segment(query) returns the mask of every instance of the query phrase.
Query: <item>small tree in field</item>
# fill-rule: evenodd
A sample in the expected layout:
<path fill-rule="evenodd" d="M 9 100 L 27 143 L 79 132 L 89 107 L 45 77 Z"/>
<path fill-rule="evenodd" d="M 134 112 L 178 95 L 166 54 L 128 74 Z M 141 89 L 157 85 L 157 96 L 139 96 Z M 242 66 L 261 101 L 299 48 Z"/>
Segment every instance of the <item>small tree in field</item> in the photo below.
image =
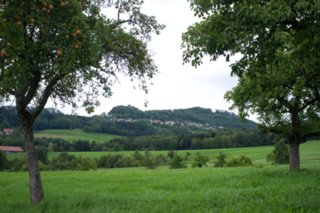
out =
<path fill-rule="evenodd" d="M 215 167 L 224 167 L 227 163 L 226 158 L 227 158 L 226 154 L 225 154 L 221 152 L 218 153 L 220 154 L 216 157 L 217 161 L 215 163 Z"/>
<path fill-rule="evenodd" d="M 93 111 L 95 106 L 99 104 L 98 98 L 101 94 L 107 97 L 111 95 L 111 87 L 118 75 L 123 74 L 138 81 L 142 89 L 147 91 L 146 81 L 154 76 L 157 70 L 145 45 L 153 32 L 158 33 L 164 27 L 156 22 L 155 18 L 141 13 L 142 0 L 124 0 L 106 1 L 74 0 L 63 1 L 59 0 L 45 0 L 33 1 L 29 0 L 17 1 L 9 0 L 0 2 L 0 104 L 9 101 L 15 101 L 16 110 L 20 121 L 20 128 L 26 145 L 27 161 L 28 166 L 31 201 L 35 204 L 39 203 L 44 197 L 37 161 L 36 149 L 34 143 L 33 124 L 45 106 L 49 98 L 76 106 L 79 102 L 89 113 Z M 107 17 L 101 13 L 101 6 L 108 7 L 108 15 L 111 9 L 116 11 L 115 18 Z"/>
<path fill-rule="evenodd" d="M 192 167 L 197 167 L 201 168 L 202 167 L 207 166 L 208 161 L 209 163 L 209 158 L 206 156 L 202 156 L 199 152 L 197 153 L 196 154 L 196 155 L 194 159 L 194 162 L 192 163 Z"/>
<path fill-rule="evenodd" d="M 267 156 L 267 160 L 271 161 L 277 164 L 288 164 L 289 162 L 289 151 L 288 147 L 285 143 L 284 140 L 277 140 L 274 146 L 274 150 L 270 153 Z"/>
<path fill-rule="evenodd" d="M 185 168 L 187 167 L 186 162 L 186 158 L 178 155 L 176 151 L 170 151 L 169 153 L 168 151 L 169 165 L 171 169 L 174 169 L 181 168 Z"/>

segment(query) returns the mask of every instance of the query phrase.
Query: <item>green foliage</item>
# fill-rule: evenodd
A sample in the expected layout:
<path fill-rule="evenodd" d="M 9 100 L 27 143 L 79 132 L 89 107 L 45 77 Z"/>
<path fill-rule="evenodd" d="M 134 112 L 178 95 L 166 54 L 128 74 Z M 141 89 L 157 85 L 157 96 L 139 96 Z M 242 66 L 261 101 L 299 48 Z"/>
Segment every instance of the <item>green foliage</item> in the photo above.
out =
<path fill-rule="evenodd" d="M 50 164 L 49 168 L 52 168 L 52 170 L 71 170 L 75 169 L 77 158 L 73 155 L 71 155 L 65 152 L 58 154 L 58 157 L 52 159 L 52 161 Z"/>
<path fill-rule="evenodd" d="M 44 109 L 38 117 L 34 125 L 34 130 L 37 130 L 37 136 L 42 137 L 57 137 L 54 135 L 59 135 L 67 140 L 86 139 L 90 140 L 89 136 L 94 137 L 96 141 L 100 141 L 105 134 L 96 134 L 99 133 L 107 133 L 111 134 L 132 136 L 147 135 L 169 135 L 167 134 L 181 135 L 190 134 L 196 132 L 202 133 L 204 128 L 222 126 L 226 128 L 246 128 L 250 129 L 255 127 L 255 123 L 248 121 L 242 123 L 239 117 L 229 112 L 218 110 L 214 112 L 210 109 L 196 108 L 173 110 L 161 110 L 141 111 L 135 108 L 128 106 L 116 106 L 108 114 L 108 116 L 104 113 L 98 116 L 85 117 L 83 116 L 64 114 L 56 109 L 48 108 Z M 2 127 L 19 127 L 19 119 L 14 107 L 5 106 L 0 108 L 0 117 L 3 118 Z M 203 124 L 202 129 L 196 126 L 180 125 L 186 123 Z M 159 120 L 160 122 L 173 121 L 177 123 L 174 125 L 158 124 Z M 74 136 L 72 133 L 74 131 L 78 133 L 79 137 Z M 157 121 L 152 124 L 149 119 Z M 86 134 L 79 130 L 84 130 Z"/>
<path fill-rule="evenodd" d="M 151 33 L 159 33 L 163 27 L 156 22 L 155 18 L 143 14 L 140 10 L 143 1 L 125 2 L 120 1 L 116 3 L 111 2 L 107 6 L 112 10 L 116 10 L 119 14 L 118 19 L 104 16 L 100 10 L 102 1 L 70 1 L 66 3 L 55 0 L 48 2 L 13 2 L 1 3 L 0 18 L 1 31 L 0 36 L 0 48 L 1 52 L 0 63 L 0 94 L 1 100 L 14 96 L 19 100 L 23 99 L 29 104 L 31 100 L 38 101 L 35 109 L 40 111 L 49 96 L 59 99 L 63 102 L 77 104 L 72 99 L 77 95 L 75 91 L 80 91 L 85 98 L 83 104 L 89 112 L 93 111 L 93 106 L 97 104 L 96 99 L 98 93 L 107 96 L 111 94 L 110 87 L 112 78 L 121 72 L 128 76 L 141 82 L 142 88 L 146 90 L 145 80 L 150 78 L 156 73 L 156 68 L 146 47 L 146 42 L 150 39 Z M 27 97 L 19 96 L 25 91 L 29 92 Z M 7 71 L 11 75 L 4 75 Z M 130 19 L 121 19 L 128 16 Z M 19 83 L 15 80 L 19 78 Z M 91 89 L 86 91 L 86 87 Z"/>
<path fill-rule="evenodd" d="M 153 169 L 157 168 L 158 164 L 157 159 L 156 161 L 156 157 L 155 159 L 150 152 L 151 151 L 146 150 L 148 151 L 145 151 L 144 156 L 143 163 L 145 167 L 149 169 Z"/>
<path fill-rule="evenodd" d="M 272 162 L 276 164 L 288 164 L 289 162 L 289 151 L 288 147 L 285 143 L 283 139 L 276 141 L 276 142 L 274 146 L 274 150 L 270 153 L 267 156 L 267 160 Z"/>
<path fill-rule="evenodd" d="M 4 171 L 2 170 L 5 169 L 7 166 L 8 161 L 6 156 L 5 151 L 4 153 L 1 149 L 0 152 L 0 171 Z"/>
<path fill-rule="evenodd" d="M 212 1 L 208 2 L 191 0 L 191 7 L 195 14 L 200 17 L 201 21 L 188 28 L 187 32 L 183 34 L 184 61 L 198 67 L 205 55 L 209 55 L 214 61 L 220 56 L 224 56 L 228 62 L 230 57 L 240 52 L 241 58 L 231 65 L 232 74 L 239 76 L 239 84 L 225 95 L 226 99 L 233 102 L 232 108 L 237 108 L 241 116 L 245 117 L 252 113 L 256 113 L 262 125 L 269 130 L 280 134 L 288 140 L 289 144 L 298 150 L 298 146 L 310 137 L 320 135 L 319 126 L 320 97 L 319 93 L 320 77 L 319 71 L 320 41 L 319 5 L 318 1 L 305 1 L 295 0 L 288 2 L 280 0 L 257 1 L 249 3 L 245 1 Z M 299 151 L 289 158 L 293 160 L 290 164 L 290 170 L 299 170 Z"/>
<path fill-rule="evenodd" d="M 81 156 L 77 159 L 76 164 L 74 169 L 77 170 L 87 171 L 88 170 L 96 170 L 97 166 L 96 161 L 90 158 L 86 157 L 81 157 Z"/>
<path fill-rule="evenodd" d="M 80 170 L 85 171 L 90 170 L 94 170 L 98 167 L 96 161 L 91 158 L 79 156 L 80 157 L 76 157 L 65 152 L 58 154 L 58 157 L 52 159 L 44 168 L 44 169 L 49 170 Z"/>
<path fill-rule="evenodd" d="M 197 152 L 195 157 L 194 158 L 194 162 L 192 163 L 192 167 L 199 167 L 199 168 L 207 166 L 208 161 L 209 163 L 209 158 L 207 156 L 203 156 L 198 152 Z"/>
<path fill-rule="evenodd" d="M 244 155 L 239 156 L 241 157 L 235 158 L 237 157 L 230 159 L 227 163 L 227 167 L 242 167 L 251 166 L 252 164 L 252 162 L 250 158 Z"/>
<path fill-rule="evenodd" d="M 226 158 L 227 158 L 226 154 L 225 154 L 221 152 L 219 152 L 219 154 L 216 158 L 217 161 L 216 161 L 214 165 L 216 166 L 214 167 L 224 167 L 227 163 Z"/>
<path fill-rule="evenodd" d="M 26 162 L 25 158 L 19 158 L 21 159 L 14 158 L 16 159 L 11 160 L 8 162 L 8 166 L 7 167 L 9 171 L 25 171 L 27 168 Z"/>
<path fill-rule="evenodd" d="M 178 153 L 174 151 L 170 151 L 169 153 L 168 151 L 169 165 L 171 169 L 185 168 L 187 167 L 186 162 L 186 161 L 188 157 L 186 154 L 186 157 L 181 157 L 181 156 L 177 154 Z"/>
<path fill-rule="evenodd" d="M 48 162 L 48 151 L 46 147 L 42 146 L 38 146 L 37 148 L 36 146 L 38 160 L 42 162 L 43 164 L 47 164 Z"/>

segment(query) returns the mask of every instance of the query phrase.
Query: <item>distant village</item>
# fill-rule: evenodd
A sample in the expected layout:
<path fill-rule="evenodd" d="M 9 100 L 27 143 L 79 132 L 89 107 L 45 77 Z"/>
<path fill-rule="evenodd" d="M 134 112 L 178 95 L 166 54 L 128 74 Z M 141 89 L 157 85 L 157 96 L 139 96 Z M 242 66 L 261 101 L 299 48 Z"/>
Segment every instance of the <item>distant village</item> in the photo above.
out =
<path fill-rule="evenodd" d="M 177 126 L 190 126 L 205 129 L 224 129 L 224 126 L 212 127 L 210 124 L 206 123 L 205 124 L 188 121 L 175 121 L 169 120 L 163 121 L 159 120 L 147 119 L 134 119 L 128 118 L 130 119 L 112 118 L 111 116 L 107 116 L 113 121 L 121 121 L 130 123 L 137 122 L 143 120 L 150 122 L 152 124 L 158 125 Z"/>

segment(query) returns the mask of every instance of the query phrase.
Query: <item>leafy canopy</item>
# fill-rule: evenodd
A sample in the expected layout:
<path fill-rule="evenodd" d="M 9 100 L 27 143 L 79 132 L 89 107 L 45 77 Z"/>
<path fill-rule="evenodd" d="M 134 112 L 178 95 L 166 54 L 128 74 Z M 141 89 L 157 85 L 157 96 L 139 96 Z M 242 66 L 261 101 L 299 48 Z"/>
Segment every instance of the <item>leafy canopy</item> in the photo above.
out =
<path fill-rule="evenodd" d="M 33 108 L 33 117 L 37 117 L 50 96 L 55 100 L 75 106 L 81 103 L 85 106 L 88 112 L 92 112 L 95 105 L 99 104 L 97 99 L 99 95 L 110 96 L 111 92 L 110 86 L 114 83 L 118 75 L 123 74 L 138 81 L 143 90 L 147 91 L 146 80 L 151 79 L 157 70 L 146 46 L 152 33 L 159 33 L 164 26 L 157 23 L 154 17 L 141 13 L 142 0 L 121 0 L 104 2 L 100 0 L 40 0 L 36 1 L 26 0 L 9 0 L 0 2 L 0 101 L 3 102 L 15 99 L 18 107 L 22 109 L 29 107 Z"/>
<path fill-rule="evenodd" d="M 309 135 L 320 129 L 318 125 L 311 125 L 319 122 L 319 106 L 320 96 L 319 88 L 320 78 L 319 61 L 320 53 L 319 49 L 320 45 L 320 1 L 316 0 L 277 0 L 267 1 L 263 0 L 247 1 L 233 0 L 229 1 L 215 0 L 210 1 L 200 0 L 190 0 L 191 6 L 195 14 L 202 20 L 190 27 L 183 35 L 184 62 L 190 62 L 195 66 L 200 65 L 204 56 L 208 55 L 212 60 L 216 60 L 219 56 L 224 56 L 227 60 L 236 53 L 240 53 L 240 59 L 231 65 L 232 74 L 239 76 L 239 83 L 234 89 L 226 94 L 227 99 L 233 101 L 233 107 L 237 108 L 242 116 L 247 116 L 249 112 L 257 113 L 264 125 L 272 127 L 286 136 L 291 137 L 298 135 L 303 137 Z"/>

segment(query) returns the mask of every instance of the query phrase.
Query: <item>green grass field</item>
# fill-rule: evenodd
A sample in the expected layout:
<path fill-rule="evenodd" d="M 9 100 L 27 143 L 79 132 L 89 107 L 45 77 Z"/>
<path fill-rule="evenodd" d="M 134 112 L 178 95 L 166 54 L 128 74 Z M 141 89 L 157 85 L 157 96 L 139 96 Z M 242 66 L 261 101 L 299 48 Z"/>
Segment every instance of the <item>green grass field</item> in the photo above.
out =
<path fill-rule="evenodd" d="M 313 141 L 301 145 L 301 165 L 302 171 L 298 173 L 288 173 L 288 165 L 276 166 L 266 163 L 262 166 L 255 166 L 243 168 L 216 168 L 210 167 L 198 169 L 189 168 L 173 170 L 163 167 L 153 170 L 142 168 L 109 169 L 93 171 L 70 171 L 42 172 L 42 176 L 45 193 L 45 200 L 37 207 L 30 206 L 28 190 L 28 176 L 26 172 L 0 172 L 0 212 L 125 212 L 265 212 L 319 212 L 320 206 L 320 141 Z M 251 148 L 213 150 L 203 150 L 202 153 L 212 157 L 220 151 L 232 156 L 244 154 L 252 157 L 255 163 L 262 161 L 267 153 L 272 150 L 272 147 L 255 147 Z"/>
<path fill-rule="evenodd" d="M 51 129 L 47 129 L 49 130 L 44 130 L 36 132 L 35 135 L 36 138 L 46 137 L 47 138 L 58 138 L 63 139 L 68 141 L 81 140 L 86 140 L 91 141 L 95 140 L 97 142 L 104 142 L 109 141 L 114 138 L 119 136 L 114 135 L 110 134 L 94 133 L 84 132 L 83 130 L 79 129 L 68 130 L 64 129 L 59 130 Z"/>
<path fill-rule="evenodd" d="M 241 155 L 245 155 L 249 157 L 255 163 L 261 163 L 266 164 L 266 155 L 272 151 L 274 147 L 272 146 L 260 146 L 258 147 L 232 148 L 216 149 L 194 150 L 181 150 L 177 151 L 179 155 L 184 155 L 188 152 L 191 153 L 191 157 L 195 155 L 198 151 L 202 155 L 208 156 L 212 160 L 221 152 L 227 154 L 228 158 L 237 157 Z M 320 161 L 320 141 L 311 141 L 300 145 L 301 153 L 301 160 L 308 162 L 316 161 Z M 69 152 L 71 154 L 84 157 L 97 158 L 103 155 L 114 154 L 128 155 L 132 155 L 134 151 L 120 151 L 116 152 Z M 151 151 L 152 155 L 157 155 L 161 154 L 167 156 L 168 151 Z M 49 159 L 57 156 L 60 154 L 57 152 L 49 153 Z M 140 152 L 143 154 L 143 151 Z"/>

